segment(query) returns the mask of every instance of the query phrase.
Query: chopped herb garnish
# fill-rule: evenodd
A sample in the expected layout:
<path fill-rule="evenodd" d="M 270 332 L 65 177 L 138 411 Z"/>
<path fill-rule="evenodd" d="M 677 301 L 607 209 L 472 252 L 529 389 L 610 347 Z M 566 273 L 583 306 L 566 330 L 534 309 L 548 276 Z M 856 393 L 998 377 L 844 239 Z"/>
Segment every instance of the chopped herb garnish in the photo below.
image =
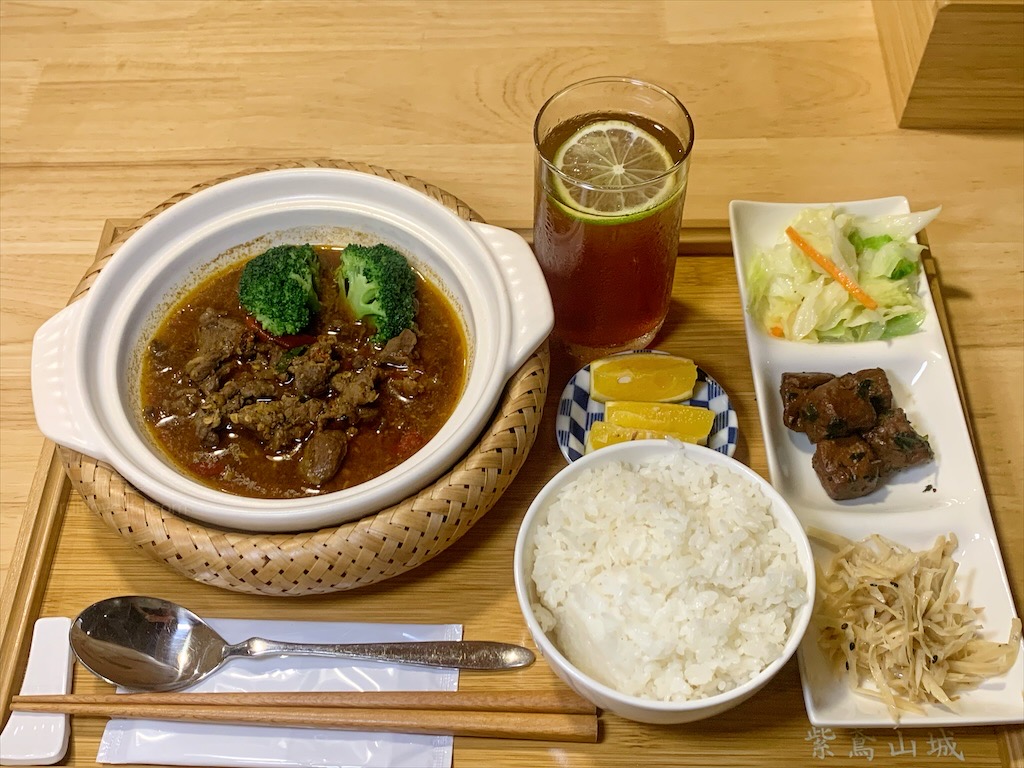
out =
<path fill-rule="evenodd" d="M 276 367 L 279 372 L 283 373 L 287 371 L 290 364 L 293 359 L 305 353 L 308 347 L 304 345 L 289 349 L 282 353 L 277 363 Z"/>
<path fill-rule="evenodd" d="M 895 435 L 893 440 L 895 444 L 900 450 L 907 451 L 913 451 L 920 447 L 922 443 L 922 438 L 915 433 L 911 432 L 900 432 Z"/>

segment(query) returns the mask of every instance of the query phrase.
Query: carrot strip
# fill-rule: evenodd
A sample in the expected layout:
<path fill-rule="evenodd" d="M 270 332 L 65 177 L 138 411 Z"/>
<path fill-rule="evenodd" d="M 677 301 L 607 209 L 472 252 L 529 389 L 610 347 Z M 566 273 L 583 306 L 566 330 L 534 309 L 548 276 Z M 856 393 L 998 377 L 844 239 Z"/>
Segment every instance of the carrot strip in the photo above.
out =
<path fill-rule="evenodd" d="M 790 225 L 785 231 L 790 240 L 804 253 L 833 277 L 847 292 L 868 309 L 876 309 L 878 305 L 859 285 L 856 281 L 841 269 L 836 263 L 816 249 Z"/>

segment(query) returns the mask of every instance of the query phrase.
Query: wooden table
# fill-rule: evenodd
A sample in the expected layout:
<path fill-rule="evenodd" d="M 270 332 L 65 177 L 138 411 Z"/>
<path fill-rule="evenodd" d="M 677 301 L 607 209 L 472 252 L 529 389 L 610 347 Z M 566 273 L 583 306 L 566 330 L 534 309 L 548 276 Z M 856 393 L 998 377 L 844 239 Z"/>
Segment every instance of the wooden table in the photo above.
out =
<path fill-rule="evenodd" d="M 631 73 L 662 83 L 679 95 L 694 115 L 697 136 L 685 220 L 689 225 L 725 221 L 730 198 L 788 201 L 849 200 L 903 193 L 917 209 L 942 204 L 943 215 L 929 228 L 984 475 L 1019 613 L 1024 589 L 1024 402 L 1024 141 L 1019 134 L 911 131 L 896 128 L 869 2 L 516 2 L 387 3 L 21 2 L 0 2 L 0 396 L 0 573 L 7 570 L 43 443 L 34 423 L 27 376 L 32 333 L 63 305 L 92 257 L 107 219 L 131 219 L 195 183 L 260 163 L 317 156 L 367 161 L 416 175 L 461 197 L 491 223 L 528 229 L 532 217 L 532 118 L 545 98 L 564 84 L 601 73 Z M 739 335 L 733 355 L 745 354 L 735 297 L 705 295 L 696 280 L 677 283 L 677 299 L 686 310 L 670 343 L 680 351 L 703 340 L 701 321 L 729 322 Z M 554 471 L 558 457 L 543 434 L 521 485 L 515 485 L 478 535 L 509 536 L 533 486 Z M 456 765 L 529 764 L 542 753 L 495 751 L 470 745 L 456 751 Z M 572 765 L 634 764 L 626 746 L 621 753 L 544 754 Z M 508 581 L 508 573 L 462 553 L 472 579 Z M 470 624 L 516 614 L 510 591 L 497 605 L 482 606 Z M 386 591 L 418 593 L 422 579 L 445 579 L 440 563 Z M 256 603 L 219 592 L 210 601 L 243 612 Z M 744 459 L 763 468 L 763 447 L 752 442 Z M 427 610 L 415 619 L 457 621 L 459 617 Z M 734 735 L 748 761 L 763 750 Z M 552 388 L 569 372 L 554 365 Z M 727 734 L 718 755 L 734 754 Z M 732 269 L 723 257 L 710 262 L 716 269 Z M 349 604 L 366 606 L 369 593 Z"/>

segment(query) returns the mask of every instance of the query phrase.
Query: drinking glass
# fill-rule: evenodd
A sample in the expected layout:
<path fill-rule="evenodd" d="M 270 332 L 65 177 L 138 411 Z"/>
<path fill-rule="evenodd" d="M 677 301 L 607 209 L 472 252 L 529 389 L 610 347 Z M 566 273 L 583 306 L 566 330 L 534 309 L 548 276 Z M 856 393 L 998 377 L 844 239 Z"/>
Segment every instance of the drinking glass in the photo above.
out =
<path fill-rule="evenodd" d="M 643 348 L 652 341 L 663 324 L 669 309 L 694 130 L 689 113 L 676 97 L 660 86 L 627 77 L 598 77 L 570 85 L 551 96 L 538 113 L 533 130 L 536 152 L 534 249 L 547 281 L 555 310 L 555 336 L 573 357 L 587 360 L 622 350 Z"/>

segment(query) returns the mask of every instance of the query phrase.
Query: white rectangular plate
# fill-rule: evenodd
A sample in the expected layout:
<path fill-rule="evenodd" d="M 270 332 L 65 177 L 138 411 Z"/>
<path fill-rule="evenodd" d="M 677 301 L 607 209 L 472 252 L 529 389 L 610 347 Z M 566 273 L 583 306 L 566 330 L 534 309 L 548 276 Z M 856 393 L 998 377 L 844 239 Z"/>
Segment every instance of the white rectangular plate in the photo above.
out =
<path fill-rule="evenodd" d="M 916 549 L 926 549 L 940 536 L 953 532 L 959 540 L 957 586 L 971 605 L 982 608 L 983 637 L 1005 642 L 1015 611 L 987 501 L 944 338 L 926 278 L 922 275 L 920 293 L 928 315 L 918 333 L 887 341 L 817 344 L 772 338 L 747 311 L 746 265 L 757 248 L 773 245 L 801 208 L 831 205 L 853 214 L 878 215 L 910 212 L 908 201 L 903 196 L 844 203 L 793 204 L 734 201 L 730 204 L 730 224 L 735 264 L 743 307 L 749 354 L 771 481 L 807 527 L 826 529 L 858 541 L 874 532 Z M 784 372 L 820 371 L 841 374 L 871 367 L 883 367 L 891 382 L 895 402 L 904 409 L 916 430 L 928 436 L 936 458 L 928 465 L 899 473 L 871 495 L 851 501 L 832 501 L 825 492 L 811 466 L 813 447 L 805 435 L 793 432 L 783 425 L 779 385 Z M 817 633 L 812 624 L 798 652 L 806 710 L 813 726 L 850 727 L 890 727 L 895 725 L 884 704 L 853 693 L 842 677 L 836 675 L 817 645 Z M 974 725 L 1020 722 L 1024 717 L 1024 656 L 1022 652 L 1010 673 L 963 693 L 953 708 L 928 704 L 924 715 L 902 714 L 899 725 L 907 727 Z M 829 552 L 815 552 L 823 563 Z"/>

